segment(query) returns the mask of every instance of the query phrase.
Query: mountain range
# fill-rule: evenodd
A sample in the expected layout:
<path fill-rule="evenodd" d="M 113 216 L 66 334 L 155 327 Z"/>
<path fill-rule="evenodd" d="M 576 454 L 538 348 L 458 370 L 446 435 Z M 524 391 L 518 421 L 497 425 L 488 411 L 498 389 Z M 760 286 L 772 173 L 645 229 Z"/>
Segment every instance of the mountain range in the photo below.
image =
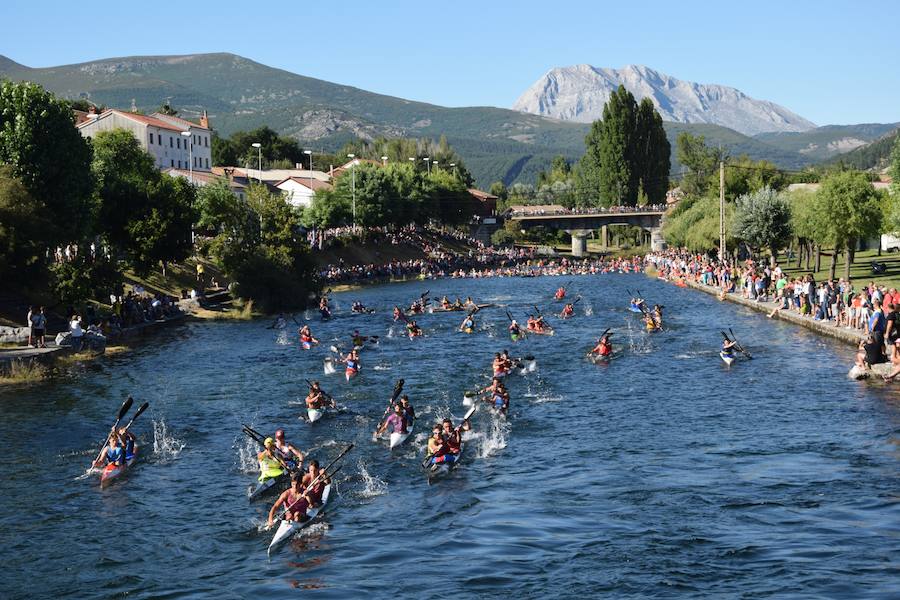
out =
<path fill-rule="evenodd" d="M 307 77 L 264 65 L 234 54 L 218 53 L 174 56 L 141 56 L 106 59 L 57 67 L 31 68 L 0 55 L 0 78 L 35 81 L 58 95 L 126 109 L 132 106 L 149 113 L 167 101 L 187 118 L 195 118 L 207 109 L 213 127 L 222 135 L 267 125 L 281 133 L 295 137 L 308 149 L 334 152 L 350 139 L 382 136 L 439 137 L 443 134 L 463 158 L 481 188 L 496 180 L 529 182 L 559 154 L 576 161 L 583 153 L 588 123 L 572 122 L 495 107 L 451 108 L 374 93 L 350 86 Z M 674 139 L 682 130 L 704 135 L 709 144 L 724 146 L 732 155 L 745 154 L 755 159 L 767 159 L 784 168 L 797 168 L 835 155 L 848 145 L 875 140 L 884 126 L 847 126 L 837 129 L 819 128 L 772 137 L 755 138 L 716 124 L 666 122 L 666 129 L 674 150 Z M 679 170 L 673 156 L 673 172 Z"/>
<path fill-rule="evenodd" d="M 623 86 L 639 100 L 650 97 L 664 121 L 683 123 L 703 123 L 721 125 L 747 135 L 754 135 L 767 132 L 801 132 L 816 128 L 815 124 L 772 102 L 754 99 L 734 88 L 719 85 L 701 84 L 681 80 L 644 66 L 629 65 L 619 70 L 582 65 L 552 69 L 522 94 L 513 106 L 514 110 L 571 121 L 589 123 L 602 118 L 602 111 L 610 96 L 619 86 Z"/>

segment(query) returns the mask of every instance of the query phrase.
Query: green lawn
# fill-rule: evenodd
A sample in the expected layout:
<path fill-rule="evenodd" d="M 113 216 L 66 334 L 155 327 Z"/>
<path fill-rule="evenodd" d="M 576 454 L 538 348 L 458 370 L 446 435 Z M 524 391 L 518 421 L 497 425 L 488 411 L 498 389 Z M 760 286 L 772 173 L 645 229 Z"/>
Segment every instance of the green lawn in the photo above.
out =
<path fill-rule="evenodd" d="M 854 262 L 850 269 L 850 279 L 856 284 L 854 288 L 859 289 L 861 285 L 874 281 L 878 284 L 900 289 L 900 253 L 896 252 L 891 253 L 883 252 L 881 257 L 877 257 L 877 250 L 857 251 Z M 821 270 L 817 271 L 797 267 L 796 257 L 789 265 L 783 252 L 779 257 L 779 263 L 784 271 L 790 276 L 804 275 L 811 272 L 817 282 L 828 278 L 831 258 L 830 251 L 827 255 L 824 251 L 821 260 Z M 871 264 L 873 260 L 887 264 L 887 273 L 877 276 L 872 273 Z M 834 276 L 839 279 L 843 277 L 844 271 L 843 257 L 839 255 Z"/>

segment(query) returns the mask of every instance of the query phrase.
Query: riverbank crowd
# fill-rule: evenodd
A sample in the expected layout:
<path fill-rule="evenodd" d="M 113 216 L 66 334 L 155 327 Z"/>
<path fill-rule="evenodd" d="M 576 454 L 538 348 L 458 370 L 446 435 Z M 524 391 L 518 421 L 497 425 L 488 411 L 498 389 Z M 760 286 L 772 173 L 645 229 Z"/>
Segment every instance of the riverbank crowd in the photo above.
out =
<path fill-rule="evenodd" d="M 812 274 L 792 276 L 784 272 L 779 264 L 749 260 L 738 263 L 723 262 L 705 255 L 691 253 L 682 249 L 673 249 L 668 251 L 648 254 L 644 257 L 647 264 L 652 264 L 664 279 L 686 280 L 719 288 L 720 294 L 738 293 L 744 298 L 771 306 L 770 318 L 782 311 L 789 311 L 810 319 L 866 334 L 878 348 L 878 352 L 869 355 L 876 362 L 887 362 L 889 356 L 895 356 L 900 365 L 900 350 L 895 350 L 896 343 L 900 338 L 900 292 L 895 288 L 877 284 L 873 281 L 858 283 L 841 278 L 816 281 Z"/>

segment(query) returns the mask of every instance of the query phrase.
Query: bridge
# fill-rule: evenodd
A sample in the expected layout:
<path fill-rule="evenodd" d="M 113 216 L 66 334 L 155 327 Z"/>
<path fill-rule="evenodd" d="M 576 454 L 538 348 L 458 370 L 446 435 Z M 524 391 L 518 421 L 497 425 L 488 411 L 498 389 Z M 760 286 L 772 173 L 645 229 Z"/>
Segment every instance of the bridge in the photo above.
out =
<path fill-rule="evenodd" d="M 523 230 L 538 226 L 566 231 L 572 238 L 572 256 L 583 256 L 587 247 L 586 240 L 592 231 L 600 229 L 602 245 L 609 246 L 608 225 L 627 225 L 640 227 L 650 234 L 651 247 L 654 251 L 663 249 L 665 244 L 661 231 L 663 217 L 665 210 L 661 208 L 646 209 L 642 207 L 634 208 L 615 208 L 611 210 L 584 212 L 571 212 L 560 207 L 556 210 L 542 210 L 541 207 L 531 206 L 522 211 L 513 210 L 506 219 L 515 221 Z"/>

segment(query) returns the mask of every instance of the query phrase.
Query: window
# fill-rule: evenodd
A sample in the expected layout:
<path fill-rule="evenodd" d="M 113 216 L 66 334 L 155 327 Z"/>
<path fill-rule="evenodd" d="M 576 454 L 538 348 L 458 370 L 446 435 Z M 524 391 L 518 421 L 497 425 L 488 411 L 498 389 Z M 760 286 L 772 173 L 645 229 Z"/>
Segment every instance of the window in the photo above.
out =
<path fill-rule="evenodd" d="M 151 144 L 151 146 L 154 142 L 154 135 L 155 134 L 151 133 L 149 135 L 149 144 Z"/>
<path fill-rule="evenodd" d="M 170 142 L 170 148 L 174 147 L 174 142 L 172 137 L 170 136 L 169 140 Z"/>
<path fill-rule="evenodd" d="M 172 159 L 170 159 L 170 165 L 173 169 L 175 165 L 174 163 L 174 160 Z"/>
<path fill-rule="evenodd" d="M 209 163 L 209 158 L 207 158 L 205 159 L 206 165 L 206 169 L 208 169 L 210 168 Z"/>
<path fill-rule="evenodd" d="M 179 137 L 176 141 L 176 146 L 179 150 L 181 147 L 181 141 Z"/>
<path fill-rule="evenodd" d="M 209 139 L 210 138 L 206 137 L 204 139 L 204 144 L 207 148 L 209 145 Z"/>

